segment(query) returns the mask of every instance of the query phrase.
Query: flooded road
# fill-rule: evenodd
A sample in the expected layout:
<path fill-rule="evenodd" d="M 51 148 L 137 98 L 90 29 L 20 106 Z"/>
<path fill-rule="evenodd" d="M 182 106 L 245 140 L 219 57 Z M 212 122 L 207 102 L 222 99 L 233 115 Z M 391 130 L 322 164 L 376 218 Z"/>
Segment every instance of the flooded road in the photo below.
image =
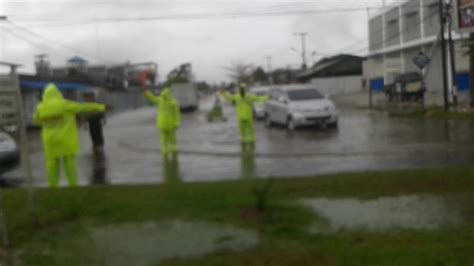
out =
<path fill-rule="evenodd" d="M 145 184 L 149 183 L 206 181 L 273 176 L 277 177 L 318 175 L 330 173 L 394 169 L 407 169 L 471 164 L 474 160 L 474 123 L 469 121 L 430 121 L 388 118 L 383 113 L 346 109 L 341 109 L 340 114 L 339 129 L 304 129 L 292 132 L 282 128 L 265 128 L 261 121 L 255 124 L 257 142 L 254 152 L 242 152 L 234 116 L 234 109 L 228 106 L 225 111 L 228 122 L 207 123 L 205 115 L 212 108 L 213 99 L 204 100 L 198 112 L 182 114 L 182 125 L 178 132 L 179 156 L 172 158 L 162 158 L 159 145 L 159 136 L 155 124 L 155 109 L 151 107 L 135 110 L 109 117 L 108 122 L 104 129 L 106 146 L 104 156 L 93 157 L 90 139 L 86 130 L 80 130 L 80 138 L 82 149 L 78 157 L 80 184 Z M 46 185 L 39 131 L 31 131 L 30 136 L 35 184 L 42 186 Z M 15 169 L 6 174 L 7 177 L 21 177 L 21 171 Z"/>

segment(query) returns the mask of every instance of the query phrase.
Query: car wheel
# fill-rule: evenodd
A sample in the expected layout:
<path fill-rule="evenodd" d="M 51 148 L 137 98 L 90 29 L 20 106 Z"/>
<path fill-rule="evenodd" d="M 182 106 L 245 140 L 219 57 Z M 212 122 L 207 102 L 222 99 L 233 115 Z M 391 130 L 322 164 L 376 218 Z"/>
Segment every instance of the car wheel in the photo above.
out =
<path fill-rule="evenodd" d="M 287 121 L 287 126 L 288 130 L 291 130 L 292 131 L 296 129 L 296 124 L 293 118 L 291 117 L 289 117 Z"/>
<path fill-rule="evenodd" d="M 267 113 L 264 118 L 264 122 L 266 127 L 269 128 L 273 125 L 273 122 L 272 122 L 270 117 Z"/>

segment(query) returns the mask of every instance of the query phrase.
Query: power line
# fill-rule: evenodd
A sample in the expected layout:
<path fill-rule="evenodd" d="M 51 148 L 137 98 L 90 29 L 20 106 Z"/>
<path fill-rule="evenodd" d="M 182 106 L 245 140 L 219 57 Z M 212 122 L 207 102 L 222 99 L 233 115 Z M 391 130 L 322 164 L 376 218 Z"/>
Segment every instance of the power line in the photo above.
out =
<path fill-rule="evenodd" d="M 68 55 L 57 52 L 57 50 L 50 47 L 52 46 L 48 46 L 42 43 L 38 43 L 33 41 L 30 39 L 20 35 L 4 27 L 1 28 L 4 30 L 4 31 L 17 39 L 21 40 L 40 50 L 47 50 L 50 52 L 60 56 L 63 57 L 67 58 Z"/>
<path fill-rule="evenodd" d="M 9 21 L 7 21 L 8 24 L 31 35 L 44 40 L 49 44 L 53 44 L 63 48 L 67 50 L 72 51 L 80 55 L 85 55 L 89 57 L 91 57 L 99 61 L 105 61 L 104 59 L 100 57 L 87 52 L 85 52 L 81 50 L 71 46 L 66 45 L 61 43 L 56 40 L 51 39 L 32 31 L 27 28 L 18 25 Z"/>
<path fill-rule="evenodd" d="M 388 7 L 372 6 L 367 6 L 365 7 L 339 8 L 317 9 L 291 10 L 284 9 L 278 10 L 265 10 L 265 9 L 253 11 L 237 12 L 211 13 L 197 13 L 179 14 L 163 15 L 132 17 L 120 17 L 98 18 L 82 18 L 78 19 L 62 18 L 52 14 L 45 18 L 36 17 L 29 18 L 16 18 L 15 21 L 36 22 L 78 22 L 86 20 L 92 20 L 97 23 L 118 22 L 141 21 L 177 20 L 194 20 L 217 19 L 233 19 L 259 17 L 267 17 L 295 15 L 309 15 L 316 14 L 339 13 L 362 12 L 366 12 L 367 8 L 372 9 L 380 9 Z M 15 17 L 15 15 L 10 15 L 10 17 Z M 35 16 L 30 14 L 29 16 Z"/>

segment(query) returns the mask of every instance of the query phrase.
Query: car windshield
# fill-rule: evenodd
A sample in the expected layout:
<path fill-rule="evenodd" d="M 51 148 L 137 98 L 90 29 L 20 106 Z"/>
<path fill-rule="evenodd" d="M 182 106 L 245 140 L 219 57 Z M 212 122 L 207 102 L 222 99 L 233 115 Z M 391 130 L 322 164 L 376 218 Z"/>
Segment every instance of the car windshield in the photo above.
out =
<path fill-rule="evenodd" d="M 294 90 L 288 91 L 288 98 L 293 101 L 298 101 L 309 100 L 320 99 L 325 98 L 315 89 L 301 89 L 297 90 Z"/>

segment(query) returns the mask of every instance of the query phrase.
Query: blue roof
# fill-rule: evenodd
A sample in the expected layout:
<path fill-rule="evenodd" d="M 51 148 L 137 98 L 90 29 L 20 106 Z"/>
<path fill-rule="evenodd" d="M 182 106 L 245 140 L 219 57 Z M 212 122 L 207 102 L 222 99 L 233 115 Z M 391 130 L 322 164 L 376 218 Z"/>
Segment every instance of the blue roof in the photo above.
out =
<path fill-rule="evenodd" d="M 75 56 L 67 61 L 70 63 L 78 64 L 82 64 L 87 63 L 87 60 L 84 59 L 78 56 Z"/>
<path fill-rule="evenodd" d="M 79 83 L 62 82 L 40 81 L 20 80 L 20 88 L 23 90 L 43 90 L 47 84 L 52 83 L 56 85 L 59 90 L 80 90 L 85 89 L 90 87 L 91 86 Z"/>

